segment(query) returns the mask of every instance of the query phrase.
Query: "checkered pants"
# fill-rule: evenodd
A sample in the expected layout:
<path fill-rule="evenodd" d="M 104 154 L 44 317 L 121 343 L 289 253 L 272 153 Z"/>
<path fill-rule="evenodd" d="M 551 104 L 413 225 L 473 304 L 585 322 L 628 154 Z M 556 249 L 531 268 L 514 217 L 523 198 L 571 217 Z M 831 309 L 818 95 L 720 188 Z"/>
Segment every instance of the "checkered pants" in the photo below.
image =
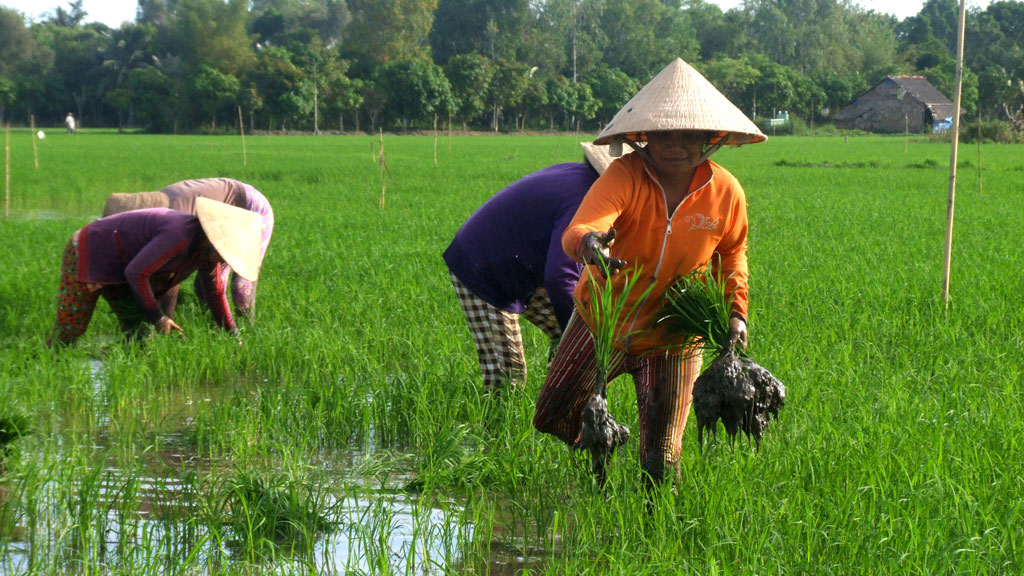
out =
<path fill-rule="evenodd" d="M 641 465 L 651 480 L 661 481 L 668 463 L 677 470 L 684 432 L 692 399 L 693 385 L 700 372 L 702 360 L 699 354 L 661 354 L 641 356 L 615 350 L 610 361 L 608 383 L 623 373 L 629 373 L 633 378 L 638 405 L 640 432 L 639 436 Z M 582 427 L 582 410 L 596 388 L 596 363 L 593 351 L 593 338 L 585 322 L 574 313 L 549 367 L 546 379 L 537 401 L 533 425 L 540 431 L 554 435 L 570 445 L 578 441 Z"/>
<path fill-rule="evenodd" d="M 513 387 L 525 386 L 527 371 L 518 314 L 505 311 L 491 305 L 474 294 L 455 276 L 451 275 L 452 283 L 467 321 L 477 352 L 485 388 L 489 392 L 497 390 L 508 384 Z M 561 337 L 561 330 L 545 288 L 537 288 L 522 315 L 541 330 L 555 343 Z"/>

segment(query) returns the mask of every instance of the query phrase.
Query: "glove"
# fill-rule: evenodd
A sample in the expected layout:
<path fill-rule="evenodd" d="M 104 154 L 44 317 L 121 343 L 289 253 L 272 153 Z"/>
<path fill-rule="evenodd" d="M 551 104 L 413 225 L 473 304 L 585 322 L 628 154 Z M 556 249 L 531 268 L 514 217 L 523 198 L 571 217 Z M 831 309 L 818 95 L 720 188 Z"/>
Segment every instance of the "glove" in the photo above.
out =
<path fill-rule="evenodd" d="M 610 256 L 610 247 L 614 241 L 616 229 L 612 228 L 607 233 L 591 232 L 585 235 L 581 244 L 580 255 L 585 264 L 596 265 L 601 272 L 603 277 L 607 271 L 613 275 L 626 266 L 627 262 Z"/>
<path fill-rule="evenodd" d="M 744 319 L 735 315 L 730 317 L 729 322 L 729 334 L 728 338 L 730 347 L 734 349 L 737 345 L 741 346 L 743 350 L 747 350 L 747 336 L 748 338 L 746 323 Z"/>

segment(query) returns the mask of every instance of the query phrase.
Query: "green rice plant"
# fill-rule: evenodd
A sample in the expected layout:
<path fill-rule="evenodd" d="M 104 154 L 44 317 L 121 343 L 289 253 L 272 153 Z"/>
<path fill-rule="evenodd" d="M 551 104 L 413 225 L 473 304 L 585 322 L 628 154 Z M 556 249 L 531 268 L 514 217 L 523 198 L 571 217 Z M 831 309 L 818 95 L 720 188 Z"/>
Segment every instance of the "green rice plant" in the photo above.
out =
<path fill-rule="evenodd" d="M 280 553 L 302 556 L 311 554 L 316 540 L 334 527 L 331 518 L 333 506 L 328 500 L 326 491 L 306 478 L 290 473 L 265 474 L 251 471 L 239 471 L 219 483 L 215 490 L 219 495 L 208 521 L 225 525 L 230 529 L 232 545 L 237 548 L 246 559 L 253 561 Z"/>
<path fill-rule="evenodd" d="M 678 277 L 667 287 L 663 299 L 663 307 L 656 317 L 656 324 L 664 327 L 669 333 L 685 337 L 684 350 L 695 348 L 699 343 L 715 351 L 725 350 L 729 343 L 729 326 L 732 298 L 725 293 L 725 280 L 709 266 L 706 270 L 695 270 L 686 275 Z"/>
<path fill-rule="evenodd" d="M 693 389 L 693 403 L 698 422 L 698 440 L 701 441 L 705 428 L 714 431 L 718 420 L 722 420 L 729 435 L 734 438 L 739 428 L 753 437 L 759 447 L 763 431 L 771 418 L 777 416 L 785 401 L 785 387 L 769 372 L 746 356 L 745 347 L 738 347 L 730 332 L 731 297 L 725 295 L 725 283 L 710 265 L 706 271 L 695 271 L 674 280 L 665 293 L 663 305 L 655 323 L 666 327 L 670 332 L 684 337 L 683 350 L 697 350 L 700 344 L 712 350 L 714 358 L 695 381 Z"/>
<path fill-rule="evenodd" d="M 603 282 L 599 282 L 593 273 L 591 267 L 586 268 L 588 276 L 589 302 L 577 304 L 589 313 L 596 368 L 596 380 L 594 393 L 584 406 L 582 416 L 583 424 L 580 439 L 576 447 L 590 450 L 592 458 L 592 471 L 597 479 L 598 485 L 603 487 L 607 478 L 606 466 L 614 450 L 629 439 L 629 429 L 615 422 L 608 411 L 607 398 L 607 380 L 616 348 L 629 337 L 631 333 L 622 333 L 618 326 L 628 326 L 640 303 L 647 299 L 653 285 L 649 285 L 636 300 L 633 305 L 629 305 L 629 297 L 641 276 L 641 270 L 639 266 L 627 271 L 618 272 L 624 276 L 623 284 L 616 290 L 610 268 L 605 260 L 600 260 Z"/>
<path fill-rule="evenodd" d="M 389 136 L 387 209 L 379 210 L 379 167 L 366 156 L 372 136 L 247 137 L 248 165 L 241 166 L 236 138 L 91 133 L 83 140 L 49 138 L 38 171 L 27 146 L 12 150 L 12 216 L 0 231 L 0 406 L 31 407 L 32 434 L 19 440 L 0 485 L 9 530 L 0 534 L 0 573 L 309 573 L 401 571 L 401 559 L 383 547 L 343 568 L 348 537 L 361 538 L 357 524 L 319 537 L 339 552 L 338 569 L 265 545 L 262 556 L 245 554 L 219 505 L 223 479 L 238 470 L 268 470 L 277 459 L 327 463 L 308 482 L 322 490 L 341 482 L 360 498 L 376 480 L 359 474 L 375 469 L 390 491 L 416 471 L 422 503 L 459 508 L 457 546 L 434 573 L 781 574 L 915 573 L 1024 574 L 1024 508 L 1016 505 L 1024 477 L 1024 396 L 1024 324 L 1020 296 L 1020 238 L 1024 233 L 1024 146 L 983 144 L 984 195 L 971 178 L 958 179 L 950 312 L 944 315 L 938 295 L 948 182 L 948 144 L 872 136 L 773 138 L 763 145 L 722 150 L 714 157 L 744 184 L 749 214 L 750 330 L 752 349 L 792 388 L 791 407 L 759 457 L 712 442 L 698 452 L 691 417 L 679 464 L 683 476 L 647 494 L 630 489 L 640 474 L 636 442 L 625 444 L 602 495 L 593 491 L 590 457 L 566 459 L 564 448 L 532 430 L 533 403 L 545 377 L 547 338 L 528 322 L 522 325 L 530 377 L 524 390 L 493 408 L 480 391 L 475 353 L 440 255 L 463 220 L 506 184 L 552 163 L 581 160 L 575 137 L 562 135 L 455 135 L 433 165 L 429 137 Z M 71 233 L 97 216 L 109 192 L 147 190 L 201 175 L 237 177 L 263 191 L 273 204 L 278 221 L 260 278 L 256 325 L 243 327 L 242 346 L 214 326 L 187 286 L 177 314 L 188 340 L 155 337 L 142 347 L 117 343 L 118 323 L 102 300 L 79 346 L 58 353 L 42 347 L 53 324 L 61 253 Z M 71 497 L 94 468 L 113 469 L 118 501 L 107 528 L 152 496 L 119 483 L 132 476 L 180 480 L 157 508 L 158 521 L 141 520 L 133 560 L 120 560 L 111 544 L 106 556 L 73 554 L 74 524 L 93 521 Z M 617 421 L 634 429 L 639 419 L 632 385 L 608 388 Z M 403 491 L 365 519 L 385 531 L 384 516 L 410 496 Z M 408 538 L 393 529 L 389 546 L 399 551 Z M 96 529 L 88 529 L 86 545 L 98 548 Z"/>
<path fill-rule="evenodd" d="M 32 430 L 27 415 L 19 411 L 5 408 L 4 412 L 0 412 L 0 476 L 6 471 L 6 460 L 13 453 L 14 449 L 13 443 L 18 439 L 26 435 Z"/>

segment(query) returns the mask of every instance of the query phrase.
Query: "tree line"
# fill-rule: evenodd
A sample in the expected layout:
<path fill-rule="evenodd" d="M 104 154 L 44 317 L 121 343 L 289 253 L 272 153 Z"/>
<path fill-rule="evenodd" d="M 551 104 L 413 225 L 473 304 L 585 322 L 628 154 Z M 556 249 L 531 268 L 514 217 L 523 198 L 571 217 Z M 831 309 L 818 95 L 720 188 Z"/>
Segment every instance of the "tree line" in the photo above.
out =
<path fill-rule="evenodd" d="M 957 0 L 927 0 L 919 13 L 903 20 L 863 9 L 847 0 L 747 0 L 727 12 L 703 0 L 234 0 L 138 0 L 136 19 L 117 28 L 87 22 L 81 0 L 75 0 L 34 23 L 13 9 L 0 6 L 0 123 L 58 123 L 69 110 L 85 125 L 177 132 L 237 129 L 240 113 L 248 130 L 407 130 L 449 125 L 476 130 L 597 130 L 647 81 L 676 56 L 692 64 L 756 122 L 783 110 L 804 123 L 819 123 L 889 74 L 921 74 L 946 95 L 953 96 L 958 6 Z M 968 117 L 1008 120 L 1024 103 L 1024 2 L 1001 0 L 967 14 L 963 106 Z"/>

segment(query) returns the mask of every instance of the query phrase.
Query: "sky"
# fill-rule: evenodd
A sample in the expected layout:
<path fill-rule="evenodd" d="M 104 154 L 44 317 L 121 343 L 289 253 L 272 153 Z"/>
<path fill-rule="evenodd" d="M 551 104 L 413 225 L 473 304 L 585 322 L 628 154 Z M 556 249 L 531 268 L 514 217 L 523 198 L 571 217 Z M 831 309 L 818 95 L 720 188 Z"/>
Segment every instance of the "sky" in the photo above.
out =
<path fill-rule="evenodd" d="M 138 0 L 84 0 L 83 7 L 87 13 L 86 21 L 99 21 L 113 28 L 119 27 L 123 21 L 134 21 Z M 923 5 L 925 0 L 853 0 L 853 2 L 868 10 L 895 15 L 900 20 L 918 13 Z M 0 5 L 18 10 L 31 20 L 37 21 L 43 19 L 46 14 L 55 12 L 57 7 L 67 8 L 70 3 L 66 1 L 44 0 L 0 0 Z M 738 6 L 742 0 L 709 0 L 719 5 L 725 10 Z M 984 8 L 991 0 L 967 0 L 967 8 Z"/>

